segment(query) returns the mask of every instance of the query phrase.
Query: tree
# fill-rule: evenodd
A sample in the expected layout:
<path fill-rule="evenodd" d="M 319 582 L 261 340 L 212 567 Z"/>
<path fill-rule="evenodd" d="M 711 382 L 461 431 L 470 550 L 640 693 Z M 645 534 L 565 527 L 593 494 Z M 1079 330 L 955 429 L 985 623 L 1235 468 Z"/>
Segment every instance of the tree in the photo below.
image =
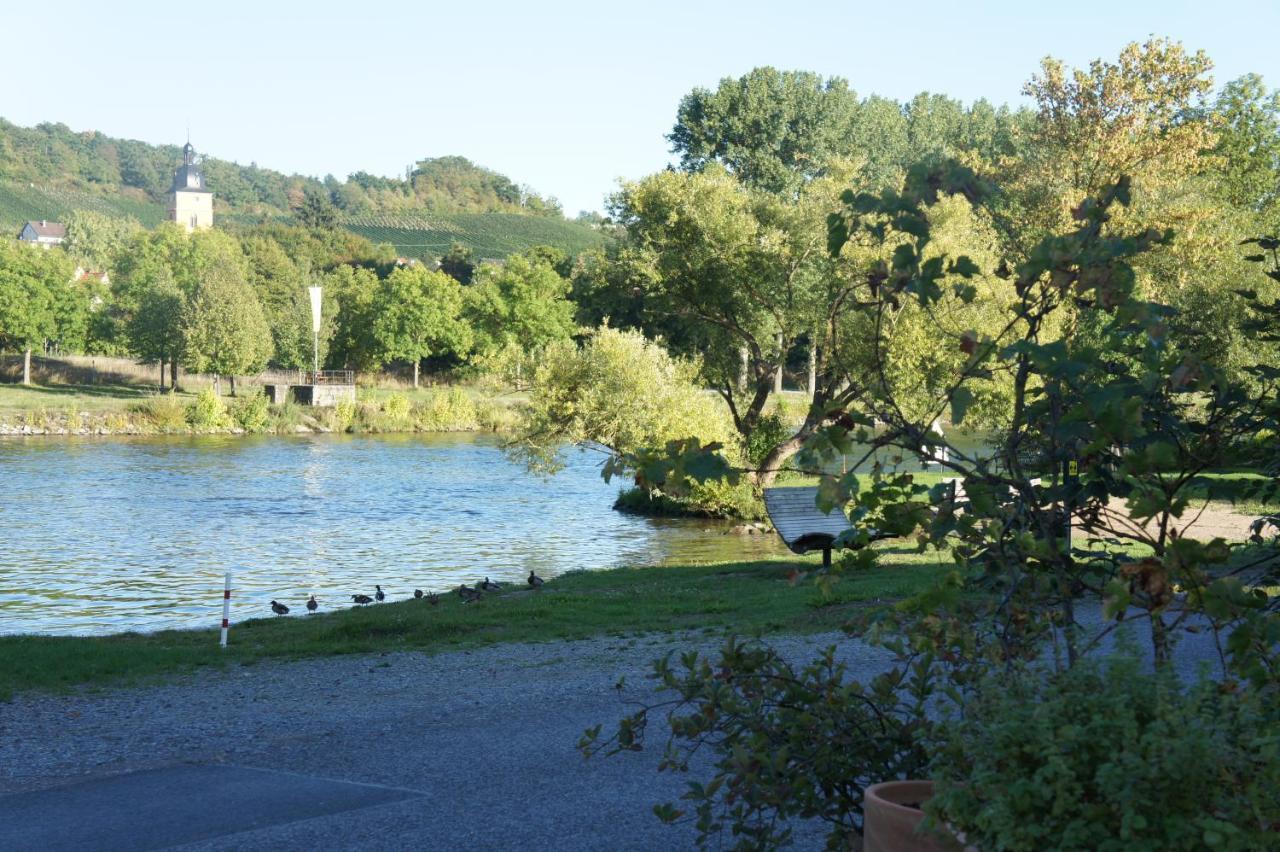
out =
<path fill-rule="evenodd" d="M 371 269 L 344 265 L 331 270 L 320 277 L 318 282 L 326 294 L 326 304 L 331 298 L 335 307 L 331 313 L 335 327 L 328 354 L 333 362 L 357 369 L 376 369 L 380 364 L 381 355 L 374 335 L 375 303 L 380 284 L 377 274 Z"/>
<path fill-rule="evenodd" d="M 157 362 L 160 367 L 160 388 L 164 389 L 166 364 L 176 364 L 183 351 L 183 324 L 185 296 L 166 271 L 150 282 L 150 286 L 139 294 L 135 309 L 128 321 L 128 334 L 134 354 L 144 362 Z M 176 367 L 173 372 L 174 389 L 176 390 Z"/>
<path fill-rule="evenodd" d="M 455 240 L 451 245 L 449 252 L 440 258 L 440 270 L 461 284 L 468 285 L 472 283 L 475 270 L 475 262 L 474 253 L 471 248 Z"/>
<path fill-rule="evenodd" d="M 462 318 L 464 299 L 461 287 L 457 281 L 442 272 L 427 270 L 420 266 L 398 268 L 380 283 L 373 304 L 373 337 L 381 363 L 399 359 L 412 362 L 414 388 L 418 387 L 421 360 L 430 356 L 449 355 L 464 357 L 469 351 L 472 341 L 471 330 Z"/>
<path fill-rule="evenodd" d="M 847 151 L 847 141 L 854 129 L 859 100 L 842 78 L 825 78 L 810 72 L 784 71 L 762 66 L 737 79 L 724 78 L 714 92 L 699 87 L 681 99 L 674 128 L 667 137 L 685 170 L 698 171 L 717 161 L 748 186 L 774 193 L 796 192 L 804 182 L 822 174 L 830 160 Z"/>
<path fill-rule="evenodd" d="M 31 356 L 34 349 L 67 335 L 83 334 L 87 318 L 88 300 L 72 281 L 70 263 L 63 252 L 36 250 L 12 240 L 0 241 L 0 341 L 23 352 L 23 385 L 31 383 Z"/>
<path fill-rule="evenodd" d="M 308 228 L 315 229 L 328 230 L 336 228 L 338 222 L 337 211 L 331 200 L 318 190 L 309 188 L 304 193 L 303 201 L 297 211 L 296 216 L 299 223 Z"/>
<path fill-rule="evenodd" d="M 239 268 L 229 263 L 207 268 L 187 300 L 182 313 L 183 362 L 187 369 L 214 374 L 216 392 L 220 393 L 221 376 L 230 376 L 235 395 L 235 376 L 258 371 L 265 367 L 271 354 L 271 335 L 256 295 L 245 281 Z"/>
<path fill-rule="evenodd" d="M 1226 84 L 1215 101 L 1214 110 L 1219 119 L 1219 141 L 1214 153 L 1222 163 L 1221 175 L 1222 189 L 1228 201 L 1235 205 L 1257 211 L 1268 211 L 1280 197 L 1280 91 L 1268 91 L 1261 77 L 1256 74 L 1247 74 Z"/>
<path fill-rule="evenodd" d="M 536 253 L 532 259 L 514 254 L 502 265 L 487 264 L 480 267 L 474 284 L 467 290 L 468 314 L 476 336 L 476 349 L 481 355 L 492 358 L 503 355 L 514 360 L 516 385 L 523 382 L 523 362 L 541 352 L 552 343 L 569 340 L 577 329 L 574 320 L 575 306 L 567 299 L 571 284 L 559 275 L 543 256 Z"/>
<path fill-rule="evenodd" d="M 69 254 L 79 263 L 90 270 L 115 272 L 121 255 L 127 248 L 134 236 L 143 230 L 141 224 L 131 217 L 117 217 L 90 210 L 75 210 L 66 216 L 66 241 L 64 246 Z"/>

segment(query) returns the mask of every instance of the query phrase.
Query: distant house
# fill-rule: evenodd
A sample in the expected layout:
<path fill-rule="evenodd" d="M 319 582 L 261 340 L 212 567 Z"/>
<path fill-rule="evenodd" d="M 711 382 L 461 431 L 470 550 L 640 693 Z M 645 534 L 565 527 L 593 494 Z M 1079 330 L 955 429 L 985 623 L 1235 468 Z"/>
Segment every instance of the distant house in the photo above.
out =
<path fill-rule="evenodd" d="M 110 285 L 109 275 L 107 271 L 100 271 L 88 270 L 82 267 L 77 266 L 75 270 L 73 279 L 75 282 L 92 283 L 100 284 L 106 286 Z"/>
<path fill-rule="evenodd" d="M 62 244 L 66 237 L 66 228 L 64 224 L 45 220 L 28 221 L 24 226 L 19 235 L 19 240 L 46 248 Z"/>

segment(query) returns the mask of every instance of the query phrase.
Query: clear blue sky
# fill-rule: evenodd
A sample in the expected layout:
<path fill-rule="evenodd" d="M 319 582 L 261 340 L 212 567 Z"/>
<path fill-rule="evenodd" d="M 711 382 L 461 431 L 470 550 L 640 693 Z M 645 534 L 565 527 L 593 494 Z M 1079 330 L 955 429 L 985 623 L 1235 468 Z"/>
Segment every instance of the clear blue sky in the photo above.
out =
<path fill-rule="evenodd" d="M 417 158 L 458 153 L 560 199 L 568 213 L 599 208 L 619 178 L 636 178 L 662 168 L 670 159 L 665 138 L 682 94 L 765 64 L 846 77 L 857 92 L 905 99 L 924 89 L 963 99 L 1018 103 L 1020 87 L 1047 54 L 1077 66 L 1097 57 L 1113 59 L 1125 43 L 1160 34 L 1209 52 L 1219 83 L 1253 70 L 1280 87 L 1280 2 L 1109 1 L 995 2 L 666 2 L 431 2 L 404 0 L 290 3 L 213 0 L 198 2 L 64 2 L 5 4 L 2 31 L 0 116 L 25 126 L 47 120 L 151 142 L 182 143 L 189 121 L 193 143 L 203 153 L 292 172 L 344 175 L 356 170 L 396 175 Z"/>

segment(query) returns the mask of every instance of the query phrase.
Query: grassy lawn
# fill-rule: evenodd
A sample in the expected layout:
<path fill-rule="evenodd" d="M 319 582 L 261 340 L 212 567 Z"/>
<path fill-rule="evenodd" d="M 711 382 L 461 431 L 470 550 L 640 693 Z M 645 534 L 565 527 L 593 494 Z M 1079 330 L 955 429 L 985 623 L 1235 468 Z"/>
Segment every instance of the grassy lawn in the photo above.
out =
<path fill-rule="evenodd" d="M 841 577 L 826 598 L 811 580 L 788 581 L 796 565 L 817 565 L 818 557 L 687 567 L 639 568 L 569 574 L 551 581 L 539 592 L 517 589 L 495 593 L 476 603 L 462 605 L 456 594 L 445 595 L 437 606 L 413 600 L 306 615 L 261 618 L 232 625 L 228 650 L 219 649 L 217 629 L 87 637 L 0 636 L 0 698 L 28 690 L 58 690 L 81 685 L 125 684 L 211 667 L 279 659 L 297 659 L 341 654 L 412 650 L 437 651 L 513 642 L 547 642 L 605 635 L 632 635 L 693 630 L 711 634 L 770 632 L 811 632 L 837 629 L 856 609 L 904 598 L 928 586 L 953 568 L 945 554 L 916 554 L 904 546 L 881 546 L 884 559 L 878 568 Z"/>
<path fill-rule="evenodd" d="M 12 416 L 43 409 L 50 412 L 63 411 L 73 408 L 81 412 L 95 412 L 123 410 L 158 393 L 154 386 L 99 384 L 60 384 L 23 386 L 19 384 L 0 384 L 0 416 Z"/>

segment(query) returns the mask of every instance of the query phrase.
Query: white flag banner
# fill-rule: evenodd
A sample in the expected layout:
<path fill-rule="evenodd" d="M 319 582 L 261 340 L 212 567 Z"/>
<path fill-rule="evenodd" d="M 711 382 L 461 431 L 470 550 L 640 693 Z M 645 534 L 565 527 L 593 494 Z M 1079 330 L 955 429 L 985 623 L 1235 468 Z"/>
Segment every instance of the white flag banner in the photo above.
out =
<path fill-rule="evenodd" d="M 322 287 L 308 287 L 310 297 L 312 316 L 313 334 L 318 334 L 320 329 L 321 321 Z"/>

